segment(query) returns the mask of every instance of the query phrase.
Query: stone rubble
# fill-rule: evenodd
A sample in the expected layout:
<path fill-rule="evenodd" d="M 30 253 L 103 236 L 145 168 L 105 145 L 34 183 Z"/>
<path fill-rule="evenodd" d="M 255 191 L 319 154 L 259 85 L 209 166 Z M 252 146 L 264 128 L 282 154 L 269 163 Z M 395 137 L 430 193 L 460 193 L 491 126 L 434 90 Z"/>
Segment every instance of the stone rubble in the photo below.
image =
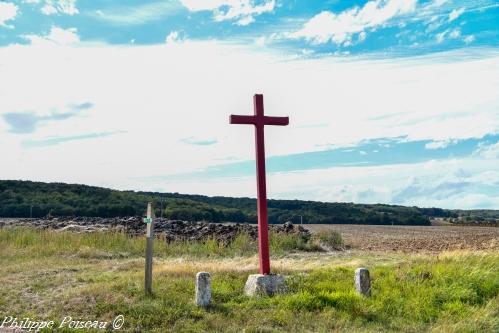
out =
<path fill-rule="evenodd" d="M 129 235 L 134 236 L 141 236 L 145 234 L 145 224 L 142 217 L 120 217 L 110 218 L 88 217 L 56 217 L 40 219 L 36 218 L 8 219 L 0 219 L 0 228 L 17 226 L 30 227 L 41 229 L 52 229 L 58 231 L 68 231 L 84 233 L 91 232 L 107 231 L 124 232 Z M 155 233 L 157 237 L 165 239 L 167 242 L 179 240 L 201 241 L 210 239 L 214 239 L 227 244 L 233 241 L 239 234 L 243 233 L 248 234 L 251 239 L 256 240 L 258 236 L 257 227 L 255 224 L 221 223 L 197 222 L 191 222 L 176 220 L 169 220 L 165 218 L 155 218 L 154 223 Z M 311 235 L 308 230 L 300 226 L 296 226 L 289 222 L 282 225 L 270 225 L 268 229 L 276 233 L 289 234 L 295 234 L 301 237 L 305 240 L 309 239 Z"/>

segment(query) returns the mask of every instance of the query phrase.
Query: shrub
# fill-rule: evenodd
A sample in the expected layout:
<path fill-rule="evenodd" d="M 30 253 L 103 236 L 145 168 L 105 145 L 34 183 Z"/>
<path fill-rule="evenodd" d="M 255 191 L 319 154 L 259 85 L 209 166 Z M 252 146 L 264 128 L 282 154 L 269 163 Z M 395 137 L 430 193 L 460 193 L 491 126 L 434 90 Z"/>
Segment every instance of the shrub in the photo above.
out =
<path fill-rule="evenodd" d="M 323 230 L 325 231 L 320 231 L 313 236 L 313 240 L 321 246 L 327 250 L 340 250 L 344 249 L 345 245 L 342 237 L 340 233 L 336 231 L 332 230 Z"/>

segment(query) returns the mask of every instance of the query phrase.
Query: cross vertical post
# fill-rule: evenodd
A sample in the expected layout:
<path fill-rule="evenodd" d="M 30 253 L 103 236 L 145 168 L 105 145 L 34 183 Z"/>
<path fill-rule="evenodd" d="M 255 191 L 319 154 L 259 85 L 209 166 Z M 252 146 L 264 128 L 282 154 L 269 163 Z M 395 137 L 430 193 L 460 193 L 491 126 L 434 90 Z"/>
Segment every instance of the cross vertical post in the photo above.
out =
<path fill-rule="evenodd" d="M 264 125 L 256 124 L 255 129 L 256 165 L 257 183 L 257 201 L 258 227 L 260 274 L 270 274 L 270 261 L 268 231 L 268 220 L 267 204 L 266 181 L 265 151 L 264 142 Z M 264 112 L 263 99 L 263 95 L 254 95 L 254 113 L 256 117 L 263 117 Z"/>
<path fill-rule="evenodd" d="M 145 291 L 146 295 L 152 295 L 152 275 L 153 253 L 154 229 L 154 213 L 152 205 L 152 202 L 149 202 L 147 208 L 147 217 L 143 220 L 146 224 L 146 238 L 147 242 L 146 246 L 145 275 Z"/>
<path fill-rule="evenodd" d="M 289 117 L 270 117 L 264 115 L 264 110 L 263 95 L 259 94 L 255 94 L 253 99 L 254 103 L 254 116 L 238 115 L 230 115 L 230 124 L 250 124 L 255 126 L 256 167 L 257 181 L 257 202 L 258 224 L 259 260 L 259 268 L 260 274 L 270 274 L 269 242 L 268 235 L 268 222 L 267 205 L 266 182 L 265 157 L 264 138 L 264 125 L 270 125 L 285 126 L 289 124 Z"/>

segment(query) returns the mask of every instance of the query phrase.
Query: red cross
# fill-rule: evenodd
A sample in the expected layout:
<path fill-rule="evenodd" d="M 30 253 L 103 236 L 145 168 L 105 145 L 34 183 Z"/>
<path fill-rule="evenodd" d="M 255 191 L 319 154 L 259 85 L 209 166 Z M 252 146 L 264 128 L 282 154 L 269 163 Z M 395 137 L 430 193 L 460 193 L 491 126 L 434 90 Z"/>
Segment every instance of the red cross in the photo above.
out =
<path fill-rule="evenodd" d="M 254 101 L 254 116 L 238 115 L 230 115 L 230 124 L 250 124 L 255 126 L 256 165 L 257 177 L 257 195 L 258 225 L 259 256 L 260 268 L 260 274 L 270 274 L 270 268 L 268 232 L 267 207 L 266 182 L 265 160 L 264 137 L 264 125 L 270 125 L 285 126 L 289 124 L 289 117 L 270 117 L 264 115 L 263 95 L 259 94 L 255 94 L 253 99 Z"/>

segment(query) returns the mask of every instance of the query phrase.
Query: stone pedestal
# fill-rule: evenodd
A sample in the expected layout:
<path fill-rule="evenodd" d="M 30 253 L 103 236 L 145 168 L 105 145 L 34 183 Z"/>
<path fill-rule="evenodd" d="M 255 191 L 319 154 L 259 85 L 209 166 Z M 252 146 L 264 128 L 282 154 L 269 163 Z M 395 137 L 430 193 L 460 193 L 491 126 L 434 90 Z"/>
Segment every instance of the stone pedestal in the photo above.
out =
<path fill-rule="evenodd" d="M 256 296 L 256 297 L 269 295 L 269 296 L 280 293 L 285 293 L 287 290 L 285 282 L 284 276 L 277 274 L 270 274 L 266 275 L 260 274 L 253 274 L 248 277 L 245 287 L 245 295 L 250 296 Z"/>
<path fill-rule="evenodd" d="M 211 278 L 209 272 L 200 272 L 196 274 L 195 297 L 195 301 L 197 306 L 205 307 L 209 305 L 211 301 Z"/>
<path fill-rule="evenodd" d="M 355 289 L 361 294 L 367 297 L 371 296 L 371 284 L 370 275 L 368 269 L 364 268 L 358 268 L 355 272 Z"/>

